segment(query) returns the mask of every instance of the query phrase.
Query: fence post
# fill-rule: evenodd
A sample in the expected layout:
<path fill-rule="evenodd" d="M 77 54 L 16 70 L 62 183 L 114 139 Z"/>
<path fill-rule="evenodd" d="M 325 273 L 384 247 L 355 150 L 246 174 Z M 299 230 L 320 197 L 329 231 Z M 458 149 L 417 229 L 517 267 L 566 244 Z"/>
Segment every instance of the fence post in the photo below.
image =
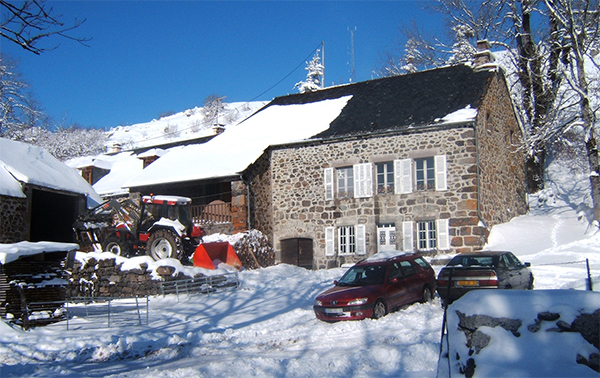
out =
<path fill-rule="evenodd" d="M 588 286 L 588 291 L 593 291 L 593 285 L 592 280 L 589 263 L 589 259 L 586 258 L 587 277 L 587 281 L 588 283 L 587 288 Z"/>

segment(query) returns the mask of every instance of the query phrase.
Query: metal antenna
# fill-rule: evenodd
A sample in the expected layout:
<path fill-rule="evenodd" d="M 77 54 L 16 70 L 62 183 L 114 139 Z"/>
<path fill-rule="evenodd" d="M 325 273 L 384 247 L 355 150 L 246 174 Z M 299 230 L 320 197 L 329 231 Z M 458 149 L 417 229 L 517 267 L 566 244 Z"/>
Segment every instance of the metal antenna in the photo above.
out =
<path fill-rule="evenodd" d="M 352 83 L 355 82 L 356 78 L 355 65 L 355 61 L 354 40 L 354 32 L 357 30 L 355 26 L 354 29 L 347 29 L 350 31 L 351 37 L 351 52 L 350 50 L 351 58 L 351 76 L 350 80 Z"/>
<path fill-rule="evenodd" d="M 325 50 L 324 41 L 321 42 L 322 48 L 322 60 L 321 58 L 323 68 L 322 72 L 321 83 L 321 88 L 324 89 L 325 87 Z"/>

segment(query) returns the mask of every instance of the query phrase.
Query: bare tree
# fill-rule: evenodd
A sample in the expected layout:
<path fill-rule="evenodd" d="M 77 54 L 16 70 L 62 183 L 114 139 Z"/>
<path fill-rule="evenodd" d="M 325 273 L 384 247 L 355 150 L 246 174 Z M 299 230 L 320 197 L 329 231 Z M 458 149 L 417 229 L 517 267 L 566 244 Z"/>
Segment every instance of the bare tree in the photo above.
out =
<path fill-rule="evenodd" d="M 600 220 L 600 156 L 598 150 L 598 140 L 597 109 L 593 109 L 590 88 L 590 74 L 587 62 L 597 73 L 600 69 L 593 58 L 593 54 L 597 53 L 598 42 L 600 31 L 600 6 L 598 0 L 544 0 L 551 17 L 555 20 L 557 27 L 557 32 L 563 36 L 564 47 L 569 53 L 565 58 L 568 68 L 565 78 L 571 88 L 576 94 L 579 109 L 576 118 L 585 132 L 586 138 L 586 146 L 590 171 L 590 178 L 594 211 L 594 221 L 598 227 Z"/>
<path fill-rule="evenodd" d="M 509 77 L 518 113 L 525 128 L 527 156 L 526 166 L 529 191 L 532 193 L 544 188 L 544 169 L 547 139 L 556 121 L 556 101 L 562 78 L 560 59 L 565 53 L 560 34 L 556 32 L 557 25 L 554 19 L 541 11 L 537 6 L 544 3 L 537 0 L 489 0 L 479 1 L 457 0 L 437 0 L 429 7 L 434 11 L 442 14 L 446 24 L 446 35 L 423 39 L 411 37 L 416 46 L 413 50 L 428 51 L 430 55 L 436 55 L 446 64 L 459 64 L 465 62 L 474 50 L 469 48 L 478 40 L 486 39 L 493 46 L 502 48 L 507 54 L 503 64 L 508 64 L 508 73 L 515 77 Z M 534 25 L 532 19 L 535 14 L 541 22 Z M 420 68 L 430 68 L 433 64 L 421 64 Z M 409 57 L 415 54 L 404 54 Z"/>
<path fill-rule="evenodd" d="M 39 106 L 28 91 L 28 84 L 24 81 L 16 70 L 16 65 L 15 61 L 3 55 L 0 55 L 0 137 L 14 140 L 25 141 L 30 141 L 39 132 L 31 130 L 37 128 L 45 128 L 47 119 L 46 115 L 39 109 Z"/>
<path fill-rule="evenodd" d="M 36 0 L 14 1 L 0 0 L 0 9 L 5 10 L 1 12 L 7 16 L 0 21 L 0 36 L 5 38 L 12 42 L 16 43 L 24 49 L 38 55 L 45 51 L 55 49 L 58 45 L 50 47 L 42 47 L 39 43 L 52 36 L 57 36 L 76 41 L 83 44 L 91 39 L 87 38 L 74 37 L 69 33 L 84 23 L 86 19 L 80 20 L 75 19 L 70 25 L 60 19 L 64 16 L 54 14 L 53 8 L 47 6 L 44 0 Z"/>

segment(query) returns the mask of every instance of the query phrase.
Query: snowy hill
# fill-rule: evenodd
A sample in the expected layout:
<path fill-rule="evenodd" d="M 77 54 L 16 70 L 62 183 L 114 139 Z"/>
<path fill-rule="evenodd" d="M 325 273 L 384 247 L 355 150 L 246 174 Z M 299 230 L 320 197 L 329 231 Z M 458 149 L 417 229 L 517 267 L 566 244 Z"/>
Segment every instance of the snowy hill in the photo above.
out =
<path fill-rule="evenodd" d="M 239 123 L 266 104 L 266 102 L 238 102 L 236 103 L 223 103 L 223 107 L 216 116 L 203 107 L 198 107 L 162 117 L 148 122 L 125 126 L 119 126 L 109 130 L 106 145 L 108 152 L 117 144 L 124 149 L 128 149 L 155 146 L 170 142 L 192 139 L 213 134 L 215 125 L 225 127 Z"/>

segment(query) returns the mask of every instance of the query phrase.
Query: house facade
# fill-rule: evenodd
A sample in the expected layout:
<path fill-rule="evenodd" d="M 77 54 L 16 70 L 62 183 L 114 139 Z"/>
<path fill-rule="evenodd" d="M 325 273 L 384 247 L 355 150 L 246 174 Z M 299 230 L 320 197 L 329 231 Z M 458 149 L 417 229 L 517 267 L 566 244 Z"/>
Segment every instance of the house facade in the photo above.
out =
<path fill-rule="evenodd" d="M 522 135 L 502 72 L 496 69 L 480 71 L 461 66 L 355 84 L 333 89 L 275 99 L 274 103 L 304 103 L 351 94 L 353 98 L 326 131 L 308 140 L 292 144 L 272 146 L 246 171 L 250 185 L 252 226 L 267 234 L 272 241 L 279 261 L 317 269 L 333 267 L 356 262 L 379 251 L 394 250 L 413 251 L 427 255 L 481 250 L 492 227 L 527 212 Z M 464 111 L 465 117 L 443 117 L 457 111 Z"/>

